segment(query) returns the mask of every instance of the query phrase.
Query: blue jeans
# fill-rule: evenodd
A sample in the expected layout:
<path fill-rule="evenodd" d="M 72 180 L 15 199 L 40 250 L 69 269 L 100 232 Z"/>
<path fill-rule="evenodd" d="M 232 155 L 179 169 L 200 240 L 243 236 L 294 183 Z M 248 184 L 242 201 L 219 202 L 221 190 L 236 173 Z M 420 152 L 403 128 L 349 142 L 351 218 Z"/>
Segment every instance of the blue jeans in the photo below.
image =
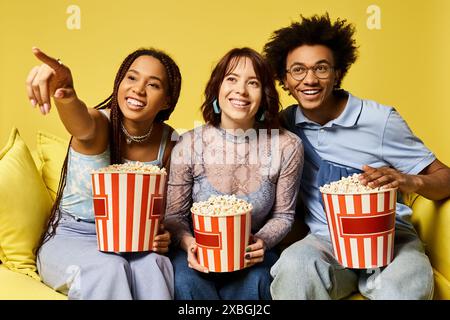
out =
<path fill-rule="evenodd" d="M 237 271 L 225 273 L 202 273 L 188 267 L 186 252 L 180 249 L 177 249 L 168 254 L 174 268 L 175 280 L 175 300 L 271 300 L 270 289 L 272 278 L 270 274 L 270 269 L 277 259 L 277 254 L 272 250 L 265 251 L 264 261 L 245 269 Z"/>
<path fill-rule="evenodd" d="M 310 234 L 303 239 L 293 244 L 282 252 L 280 258 L 270 271 L 274 279 L 272 283 L 271 292 L 274 299 L 297 299 L 301 300 L 316 299 L 322 300 L 329 299 L 340 299 L 358 291 L 368 299 L 382 300 L 403 299 L 413 300 L 420 299 L 431 299 L 433 295 L 434 283 L 432 267 L 421 242 L 414 230 L 397 224 L 395 232 L 394 249 L 394 259 L 388 266 L 377 269 L 351 269 L 343 267 L 334 257 L 332 245 L 329 237 Z"/>

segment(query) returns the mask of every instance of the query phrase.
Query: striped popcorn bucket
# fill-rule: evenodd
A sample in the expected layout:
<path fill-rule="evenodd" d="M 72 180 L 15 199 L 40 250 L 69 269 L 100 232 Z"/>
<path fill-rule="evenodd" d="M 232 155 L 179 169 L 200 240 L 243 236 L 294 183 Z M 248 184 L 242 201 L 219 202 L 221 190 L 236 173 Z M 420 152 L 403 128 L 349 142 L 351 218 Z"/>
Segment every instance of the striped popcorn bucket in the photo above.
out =
<path fill-rule="evenodd" d="M 108 172 L 106 173 L 92 173 L 93 199 L 98 245 L 99 251 L 110 252 L 132 252 L 151 251 L 154 238 L 158 232 L 160 221 L 164 212 L 164 196 L 166 180 L 166 174 L 144 173 L 126 173 Z"/>
<path fill-rule="evenodd" d="M 345 267 L 360 269 L 376 268 L 388 265 L 393 258 L 395 221 L 397 188 L 358 194 L 340 194 L 322 193 L 331 238 L 336 259 Z"/>
<path fill-rule="evenodd" d="M 239 270 L 245 268 L 244 261 L 245 249 L 249 243 L 251 228 L 251 211 L 233 215 L 204 215 L 196 213 L 192 213 L 192 217 L 194 229 L 194 235 L 198 246 L 197 257 L 200 265 L 204 266 L 211 272 L 229 272 Z"/>

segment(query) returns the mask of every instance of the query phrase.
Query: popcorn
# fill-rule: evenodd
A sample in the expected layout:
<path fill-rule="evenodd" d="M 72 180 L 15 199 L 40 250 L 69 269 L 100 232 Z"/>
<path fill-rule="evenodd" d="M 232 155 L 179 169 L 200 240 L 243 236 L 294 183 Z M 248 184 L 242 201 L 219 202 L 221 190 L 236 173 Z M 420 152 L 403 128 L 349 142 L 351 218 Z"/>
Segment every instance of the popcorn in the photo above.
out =
<path fill-rule="evenodd" d="M 137 173 L 146 174 L 150 173 L 157 174 L 166 174 L 165 168 L 160 168 L 154 165 L 150 165 L 137 161 L 129 162 L 121 164 L 113 164 L 103 168 L 101 168 L 92 172 L 93 173 Z"/>
<path fill-rule="evenodd" d="M 222 195 L 218 196 L 210 196 L 208 200 L 194 203 L 190 211 L 195 214 L 223 216 L 236 215 L 248 212 L 252 210 L 253 206 L 249 203 L 242 199 L 238 199 L 235 195 Z"/>
<path fill-rule="evenodd" d="M 345 177 L 338 181 L 332 182 L 330 184 L 326 184 L 320 187 L 320 191 L 323 193 L 338 193 L 353 194 L 371 192 L 383 190 L 383 187 L 379 187 L 373 188 L 364 185 L 359 181 L 359 177 L 362 174 L 356 174 L 356 173 L 350 176 Z"/>
<path fill-rule="evenodd" d="M 372 188 L 362 185 L 359 179 L 363 174 L 355 174 L 325 185 L 320 188 L 324 208 L 333 246 L 334 256 L 343 267 L 355 269 L 366 269 L 383 267 L 389 264 L 394 258 L 395 219 L 396 211 L 397 188 L 380 187 Z"/>
<path fill-rule="evenodd" d="M 196 243 L 198 245 L 197 254 L 199 264 L 211 272 L 230 272 L 243 269 L 248 266 L 245 262 L 245 250 L 249 244 L 250 240 L 252 220 L 251 210 L 254 208 L 251 204 L 242 199 L 238 199 L 235 195 L 221 195 L 217 196 L 210 196 L 208 200 L 194 203 L 191 209 L 192 215 L 193 231 Z"/>

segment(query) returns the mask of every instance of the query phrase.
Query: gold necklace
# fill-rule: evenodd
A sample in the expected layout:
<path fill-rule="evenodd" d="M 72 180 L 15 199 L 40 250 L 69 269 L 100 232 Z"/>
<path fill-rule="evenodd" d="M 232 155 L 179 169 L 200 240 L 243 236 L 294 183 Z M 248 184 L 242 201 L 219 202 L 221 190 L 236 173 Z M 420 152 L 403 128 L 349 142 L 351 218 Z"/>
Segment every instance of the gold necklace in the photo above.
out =
<path fill-rule="evenodd" d="M 129 133 L 124 126 L 122 122 L 121 124 L 121 127 L 122 131 L 126 137 L 126 140 L 127 144 L 131 144 L 131 142 L 141 143 L 147 140 L 149 137 L 152 131 L 153 127 L 153 122 L 149 130 L 146 134 L 139 136 L 134 136 Z"/>

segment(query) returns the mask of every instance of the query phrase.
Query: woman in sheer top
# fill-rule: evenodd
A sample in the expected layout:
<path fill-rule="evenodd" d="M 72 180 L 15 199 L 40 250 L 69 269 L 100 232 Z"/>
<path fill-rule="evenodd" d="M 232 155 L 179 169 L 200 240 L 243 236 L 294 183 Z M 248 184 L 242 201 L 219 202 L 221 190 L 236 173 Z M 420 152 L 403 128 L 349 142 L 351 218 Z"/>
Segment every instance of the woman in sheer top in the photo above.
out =
<path fill-rule="evenodd" d="M 289 231 L 294 219 L 296 199 L 303 165 L 303 147 L 299 138 L 293 134 L 279 127 L 278 115 L 280 103 L 270 69 L 259 53 L 249 48 L 235 48 L 228 52 L 218 63 L 214 69 L 205 90 L 205 100 L 202 106 L 202 112 L 206 124 L 183 134 L 173 150 L 171 157 L 171 170 L 168 184 L 167 205 L 164 224 L 171 233 L 174 246 L 179 248 L 169 255 L 174 266 L 175 280 L 175 299 L 250 299 L 271 299 L 270 290 L 271 277 L 269 271 L 278 257 L 273 249 Z M 190 209 L 193 202 L 206 201 L 211 195 L 233 195 L 252 204 L 251 223 L 252 242 L 246 248 L 244 269 L 227 273 L 209 273 L 207 269 L 199 264 L 197 253 L 197 244 L 193 235 Z"/>

